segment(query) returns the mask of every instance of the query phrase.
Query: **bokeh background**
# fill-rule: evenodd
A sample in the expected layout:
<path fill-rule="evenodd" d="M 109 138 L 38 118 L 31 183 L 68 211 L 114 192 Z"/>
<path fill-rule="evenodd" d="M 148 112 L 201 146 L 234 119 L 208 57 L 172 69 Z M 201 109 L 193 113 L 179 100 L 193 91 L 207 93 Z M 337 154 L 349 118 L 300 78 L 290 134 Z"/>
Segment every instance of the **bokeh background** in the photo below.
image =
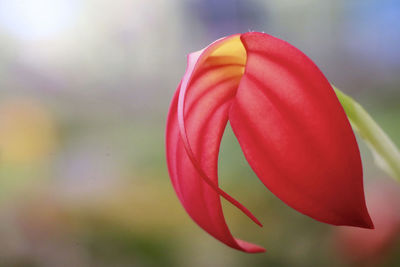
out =
<path fill-rule="evenodd" d="M 310 56 L 333 83 L 361 103 L 400 147 L 400 2 L 396 0 L 274 0 L 167 0 L 0 0 L 0 266 L 230 266 L 400 266 L 400 192 L 397 185 L 374 165 L 371 154 L 361 142 L 368 201 L 377 228 L 374 232 L 346 227 L 334 227 L 317 222 L 289 208 L 267 190 L 255 176 L 246 162 L 232 132 L 228 128 L 222 143 L 219 170 L 222 187 L 250 208 L 265 225 L 260 229 L 224 201 L 224 207 L 227 219 L 234 235 L 262 245 L 268 249 L 266 254 L 248 255 L 228 248 L 206 234 L 191 221 L 179 203 L 169 182 L 164 155 L 164 128 L 169 102 L 185 68 L 186 54 L 200 49 L 216 39 L 234 33 L 251 31 L 263 31 L 289 41 Z"/>

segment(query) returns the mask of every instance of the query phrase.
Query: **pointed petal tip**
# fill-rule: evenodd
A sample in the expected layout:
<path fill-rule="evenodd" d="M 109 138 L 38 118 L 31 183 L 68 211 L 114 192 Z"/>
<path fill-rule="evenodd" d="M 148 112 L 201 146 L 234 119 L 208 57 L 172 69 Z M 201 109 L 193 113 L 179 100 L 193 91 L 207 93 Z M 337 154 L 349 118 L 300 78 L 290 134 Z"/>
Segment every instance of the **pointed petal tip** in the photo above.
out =
<path fill-rule="evenodd" d="M 368 215 L 368 219 L 364 222 L 364 224 L 359 225 L 359 227 L 367 229 L 371 229 L 371 230 L 375 229 L 375 227 L 373 223 L 373 222 L 369 216 Z"/>
<path fill-rule="evenodd" d="M 362 228 L 367 229 L 375 229 L 374 223 L 373 222 L 370 217 L 368 213 L 364 217 L 356 221 L 348 222 L 349 223 L 338 224 L 338 226 L 346 226 Z"/>
<path fill-rule="evenodd" d="M 262 253 L 266 252 L 266 249 L 262 247 L 255 244 L 250 243 L 243 240 L 238 239 L 234 239 L 241 248 L 240 250 L 247 253 Z"/>
<path fill-rule="evenodd" d="M 252 254 L 261 253 L 265 253 L 266 251 L 266 249 L 262 247 L 257 247 L 259 246 L 255 247 L 254 248 L 243 251 L 243 252 Z"/>
<path fill-rule="evenodd" d="M 370 224 L 367 228 L 366 226 L 366 229 L 374 230 L 375 228 L 374 224 Z"/>
<path fill-rule="evenodd" d="M 254 253 L 252 254 L 259 253 L 265 253 L 266 251 L 266 249 L 261 247 L 256 249 L 255 249 L 252 251 L 248 251 L 248 253 Z"/>
<path fill-rule="evenodd" d="M 366 210 L 365 211 L 364 216 L 363 216 L 361 221 L 356 225 L 354 225 L 361 228 L 370 229 L 375 229 L 375 227 L 370 215 L 368 211 Z M 366 209 L 366 205 L 365 208 Z"/>
<path fill-rule="evenodd" d="M 375 227 L 372 221 L 365 221 L 365 222 L 354 224 L 349 224 L 344 226 L 347 226 L 356 227 L 366 229 L 375 229 Z"/>
<path fill-rule="evenodd" d="M 252 217 L 247 215 L 248 214 L 246 214 L 249 218 L 260 227 L 263 227 L 263 225 L 255 216 L 251 214 L 252 216 Z"/>

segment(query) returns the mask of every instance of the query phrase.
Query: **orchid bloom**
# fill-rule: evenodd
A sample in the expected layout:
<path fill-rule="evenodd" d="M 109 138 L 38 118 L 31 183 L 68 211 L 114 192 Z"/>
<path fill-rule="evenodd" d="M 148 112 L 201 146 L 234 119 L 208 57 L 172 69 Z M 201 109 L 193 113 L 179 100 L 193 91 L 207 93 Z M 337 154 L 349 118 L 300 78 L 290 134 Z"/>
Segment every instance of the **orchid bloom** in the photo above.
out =
<path fill-rule="evenodd" d="M 248 162 L 258 177 L 270 191 L 292 208 L 319 221 L 335 225 L 346 225 L 367 228 L 374 228 L 365 204 L 360 153 L 349 121 L 329 82 L 314 63 L 298 49 L 284 41 L 263 33 L 249 32 L 219 39 L 205 48 L 188 56 L 188 66 L 170 106 L 166 131 L 166 154 L 169 173 L 175 191 L 186 211 L 197 224 L 214 237 L 232 248 L 251 253 L 264 252 L 264 248 L 233 237 L 225 221 L 220 200 L 220 195 L 242 211 L 257 224 L 262 225 L 249 210 L 219 187 L 217 169 L 220 143 L 228 120 Z"/>

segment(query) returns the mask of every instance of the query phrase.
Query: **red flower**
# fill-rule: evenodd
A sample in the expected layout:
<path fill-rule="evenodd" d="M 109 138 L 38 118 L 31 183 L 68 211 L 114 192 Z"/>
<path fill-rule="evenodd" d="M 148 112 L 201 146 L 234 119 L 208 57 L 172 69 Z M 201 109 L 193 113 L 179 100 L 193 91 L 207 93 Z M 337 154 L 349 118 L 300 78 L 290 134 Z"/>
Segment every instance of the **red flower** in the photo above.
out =
<path fill-rule="evenodd" d="M 217 169 L 220 142 L 228 120 L 251 167 L 267 188 L 288 205 L 302 213 L 322 222 L 338 225 L 348 225 L 369 228 L 374 228 L 365 205 L 361 160 L 356 140 L 348 120 L 330 84 L 314 63 L 299 50 L 286 42 L 263 33 L 251 32 L 222 38 L 202 50 L 189 55 L 187 69 L 171 103 L 166 130 L 166 149 L 169 174 L 177 195 L 187 212 L 197 224 L 214 237 L 232 248 L 252 253 L 265 251 L 262 247 L 234 238 L 226 225 L 220 201 L 220 195 L 240 209 L 256 223 L 262 225 L 245 207 L 219 188 L 218 184 Z"/>

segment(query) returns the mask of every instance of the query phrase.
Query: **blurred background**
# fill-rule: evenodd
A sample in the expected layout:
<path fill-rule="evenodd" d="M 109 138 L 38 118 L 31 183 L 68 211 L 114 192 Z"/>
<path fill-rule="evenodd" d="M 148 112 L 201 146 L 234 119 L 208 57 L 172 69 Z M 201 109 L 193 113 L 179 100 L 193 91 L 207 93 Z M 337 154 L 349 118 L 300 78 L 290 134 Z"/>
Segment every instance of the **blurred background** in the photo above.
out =
<path fill-rule="evenodd" d="M 265 225 L 260 229 L 224 201 L 224 208 L 228 223 L 234 235 L 267 247 L 266 254 L 249 255 L 230 249 L 209 236 L 190 220 L 178 201 L 170 184 L 164 156 L 164 128 L 169 102 L 186 67 L 186 54 L 202 48 L 218 38 L 234 33 L 251 31 L 263 31 L 288 41 L 309 55 L 333 83 L 361 103 L 400 147 L 400 2 L 396 0 L 301 0 L 296 1 L 282 0 L 168 0 L 139 1 L 131 0 L 0 0 L 0 266 L 230 266 L 400 266 L 400 187 L 374 166 L 371 154 L 361 142 L 368 204 L 377 229 L 372 231 L 326 225 L 315 221 L 289 208 L 262 186 L 246 162 L 232 132 L 228 128 L 222 144 L 220 162 L 221 186 L 248 207 Z"/>

